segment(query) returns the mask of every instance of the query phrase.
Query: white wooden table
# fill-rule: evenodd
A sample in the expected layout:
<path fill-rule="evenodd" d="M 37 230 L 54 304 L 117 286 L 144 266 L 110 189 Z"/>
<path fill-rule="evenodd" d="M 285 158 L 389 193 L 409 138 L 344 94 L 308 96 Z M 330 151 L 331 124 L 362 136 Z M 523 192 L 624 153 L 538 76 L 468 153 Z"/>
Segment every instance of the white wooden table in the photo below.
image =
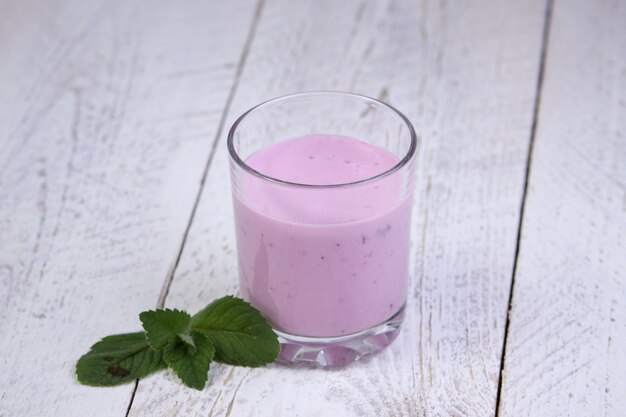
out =
<path fill-rule="evenodd" d="M 626 416 L 626 1 L 493 1 L 171 0 L 136 1 L 0 0 L 0 416 Z M 137 313 L 160 305 L 195 311 L 216 297 L 237 292 L 236 261 L 224 134 L 236 116 L 262 100 L 291 92 L 323 89 L 351 91 L 377 97 L 397 106 L 412 120 L 422 139 L 413 230 L 410 296 L 406 324 L 395 343 L 380 355 L 338 371 L 296 370 L 276 365 L 254 370 L 214 365 L 209 374 L 210 385 L 201 393 L 186 388 L 168 371 L 114 389 L 79 386 L 74 377 L 74 361 L 103 335 L 141 329 Z"/>

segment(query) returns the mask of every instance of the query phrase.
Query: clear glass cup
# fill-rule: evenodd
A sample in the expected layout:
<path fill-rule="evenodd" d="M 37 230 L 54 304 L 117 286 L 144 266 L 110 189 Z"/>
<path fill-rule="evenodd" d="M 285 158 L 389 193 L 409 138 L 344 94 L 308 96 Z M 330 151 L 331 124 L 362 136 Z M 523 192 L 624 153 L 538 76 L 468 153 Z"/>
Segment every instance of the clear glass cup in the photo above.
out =
<path fill-rule="evenodd" d="M 240 116 L 229 131 L 228 144 L 237 244 L 241 295 L 261 311 L 271 323 L 281 342 L 280 362 L 306 362 L 323 367 L 342 366 L 386 347 L 396 336 L 402 323 L 407 295 L 411 205 L 414 185 L 414 166 L 419 142 L 410 121 L 396 109 L 375 99 L 350 93 L 330 92 L 307 92 L 277 98 L 258 105 Z M 324 182 L 323 177 L 333 176 L 334 168 L 320 169 L 320 182 L 296 181 L 298 164 L 289 178 L 276 177 L 250 166 L 251 157 L 291 139 L 308 137 L 334 136 L 318 141 L 351 138 L 373 145 L 392 160 L 385 169 L 376 170 L 377 162 L 360 161 L 356 147 L 353 160 L 342 153 L 343 163 L 362 167 L 369 175 L 346 183 Z M 327 152 L 302 157 L 302 168 L 307 163 L 331 164 L 336 155 L 329 147 Z M 273 157 L 279 162 L 287 148 L 283 146 Z M 327 159 L 320 162 L 311 161 L 316 157 Z"/>

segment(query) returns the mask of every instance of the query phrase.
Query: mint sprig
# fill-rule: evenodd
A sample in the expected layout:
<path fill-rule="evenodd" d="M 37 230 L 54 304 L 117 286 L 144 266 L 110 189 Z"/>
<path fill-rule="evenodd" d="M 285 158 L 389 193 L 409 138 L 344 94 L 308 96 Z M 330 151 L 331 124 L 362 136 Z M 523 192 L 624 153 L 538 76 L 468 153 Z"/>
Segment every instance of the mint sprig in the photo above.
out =
<path fill-rule="evenodd" d="M 112 386 L 141 378 L 166 367 L 170 367 L 186 386 L 200 390 L 205 386 L 211 360 L 238 366 L 258 367 L 273 362 L 279 353 L 280 346 L 276 335 L 261 313 L 245 301 L 231 296 L 226 296 L 213 302 L 192 317 L 184 311 L 165 309 L 144 312 L 139 315 L 145 332 L 115 335 L 106 337 L 92 346 L 89 352 L 80 358 L 75 368 L 79 383 L 94 386 Z"/>

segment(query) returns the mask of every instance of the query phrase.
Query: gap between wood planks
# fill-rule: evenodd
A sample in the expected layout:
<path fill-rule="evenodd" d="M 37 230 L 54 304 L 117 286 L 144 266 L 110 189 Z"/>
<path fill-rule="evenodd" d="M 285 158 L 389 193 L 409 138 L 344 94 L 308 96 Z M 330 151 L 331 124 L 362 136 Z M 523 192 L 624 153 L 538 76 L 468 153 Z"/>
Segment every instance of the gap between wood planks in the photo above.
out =
<path fill-rule="evenodd" d="M 521 241 L 525 208 L 535 140 L 541 103 L 541 99 L 546 61 L 552 20 L 552 14 L 555 0 L 547 0 L 544 21 L 541 45 L 539 66 L 536 87 L 535 96 L 526 165 L 519 219 L 515 250 L 514 260 L 511 277 L 511 283 L 508 302 L 506 323 L 502 347 L 500 366 L 497 389 L 495 412 L 495 417 L 499 417 L 500 410 L 506 351 L 507 345 L 510 322 L 510 315 L 514 293 L 515 279 L 517 270 Z"/>
<path fill-rule="evenodd" d="M 190 230 L 199 204 L 211 164 L 218 147 L 231 106 L 233 100 L 237 90 L 241 76 L 247 60 L 252 42 L 255 36 L 259 21 L 265 4 L 265 0 L 258 0 L 250 28 L 236 70 L 234 80 L 226 100 L 224 108 L 219 122 L 217 131 L 214 139 L 201 177 L 200 184 L 189 218 L 188 222 L 184 231 L 181 243 L 173 266 L 167 275 L 157 302 L 157 308 L 163 308 L 167 297 L 176 271 L 183 253 L 188 236 Z M 128 417 L 131 410 L 138 387 L 139 378 L 135 383 L 125 415 L 125 417 Z"/>

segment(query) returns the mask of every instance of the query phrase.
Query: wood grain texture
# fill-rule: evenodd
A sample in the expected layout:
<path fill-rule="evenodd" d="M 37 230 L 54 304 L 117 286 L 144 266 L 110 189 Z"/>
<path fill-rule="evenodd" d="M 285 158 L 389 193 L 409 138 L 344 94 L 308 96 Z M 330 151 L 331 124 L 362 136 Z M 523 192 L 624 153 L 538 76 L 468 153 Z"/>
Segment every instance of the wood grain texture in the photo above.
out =
<path fill-rule="evenodd" d="M 139 329 L 138 312 L 155 306 L 163 284 L 177 256 L 200 185 L 200 181 L 234 77 L 254 11 L 254 1 L 222 2 L 187 1 L 184 5 L 167 1 L 84 2 L 80 1 L 2 1 L 0 11 L 0 179 L 0 416 L 124 416 L 135 385 L 101 390 L 77 385 L 73 364 L 100 336 Z"/>
<path fill-rule="evenodd" d="M 210 386 L 200 393 L 184 388 L 170 372 L 140 382 L 130 415 L 179 416 L 493 416 L 523 187 L 541 45 L 545 3 L 538 2 L 341 1 L 307 1 L 267 0 L 228 118 L 230 122 L 247 108 L 267 98 L 296 91 L 327 89 L 349 90 L 381 98 L 403 110 L 415 124 L 423 140 L 413 223 L 412 283 L 406 324 L 398 339 L 388 350 L 367 361 L 333 372 L 271 366 L 255 370 L 214 365 L 209 373 Z M 214 159 L 182 257 L 165 304 L 194 311 L 216 297 L 237 291 L 236 255 L 224 134 Z"/>
<path fill-rule="evenodd" d="M 505 365 L 500 416 L 624 416 L 626 412 L 626 28 L 626 3 L 614 1 L 557 1 L 553 14 L 538 125 L 532 161 L 518 267 L 515 282 Z"/>

